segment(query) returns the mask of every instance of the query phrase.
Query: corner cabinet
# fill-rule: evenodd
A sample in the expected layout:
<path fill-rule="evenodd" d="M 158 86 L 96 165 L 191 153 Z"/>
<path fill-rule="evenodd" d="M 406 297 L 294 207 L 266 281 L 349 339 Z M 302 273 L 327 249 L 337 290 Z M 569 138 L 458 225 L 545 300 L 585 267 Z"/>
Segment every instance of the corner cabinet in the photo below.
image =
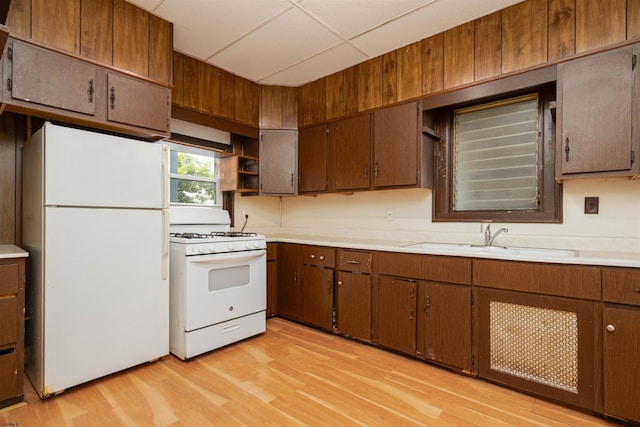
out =
<path fill-rule="evenodd" d="M 171 90 L 167 87 L 99 66 L 74 56 L 10 38 L 2 58 L 2 101 L 8 111 L 62 121 L 152 139 L 170 136 L 170 104 Z"/>
<path fill-rule="evenodd" d="M 293 195 L 297 194 L 298 186 L 298 175 L 297 171 L 298 151 L 298 132 L 293 130 L 262 130 L 260 133 L 260 164 L 259 168 L 260 184 L 260 194 L 265 195 Z"/>
<path fill-rule="evenodd" d="M 637 62 L 640 52 L 640 45 L 634 45 L 558 64 L 556 142 L 556 178 L 560 180 L 573 177 L 604 176 L 630 176 L 640 174 L 640 78 Z"/>

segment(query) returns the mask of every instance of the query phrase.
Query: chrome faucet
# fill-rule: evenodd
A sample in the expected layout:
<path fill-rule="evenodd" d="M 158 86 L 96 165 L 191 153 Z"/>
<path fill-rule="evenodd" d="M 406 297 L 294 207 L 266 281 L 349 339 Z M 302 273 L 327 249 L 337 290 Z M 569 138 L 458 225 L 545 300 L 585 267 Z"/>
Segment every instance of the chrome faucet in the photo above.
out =
<path fill-rule="evenodd" d="M 485 239 L 485 246 L 491 246 L 497 236 L 503 232 L 508 234 L 508 229 L 506 228 L 502 228 L 498 230 L 495 234 L 492 234 L 490 228 L 490 224 L 488 224 L 485 230 L 484 241 Z"/>

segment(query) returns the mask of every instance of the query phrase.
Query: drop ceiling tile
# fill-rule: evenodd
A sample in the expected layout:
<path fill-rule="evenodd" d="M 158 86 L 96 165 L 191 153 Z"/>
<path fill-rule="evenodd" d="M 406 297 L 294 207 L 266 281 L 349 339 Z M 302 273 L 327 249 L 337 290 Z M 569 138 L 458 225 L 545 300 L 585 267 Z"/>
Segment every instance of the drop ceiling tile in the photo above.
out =
<path fill-rule="evenodd" d="M 153 12 L 156 7 L 161 3 L 164 1 L 162 0 L 128 0 L 128 2 L 135 4 L 142 8 L 143 8 L 148 11 L 152 11 Z"/>
<path fill-rule="evenodd" d="M 381 25 L 424 5 L 434 1 L 434 0 L 353 0 L 346 1 L 341 0 L 302 0 L 299 5 L 320 19 L 334 29 L 342 36 L 347 39 Z"/>
<path fill-rule="evenodd" d="M 277 73 L 259 80 L 261 84 L 292 86 L 300 86 L 311 81 L 313 81 L 338 71 L 348 68 L 367 59 L 366 56 L 346 43 L 341 43 L 313 57 L 303 61 Z"/>
<path fill-rule="evenodd" d="M 374 57 L 430 36 L 520 2 L 524 0 L 485 0 L 481 1 L 457 0 L 438 0 L 418 10 L 355 38 L 351 40 L 352 44 L 362 50 L 367 54 Z"/>
<path fill-rule="evenodd" d="M 178 50 L 188 53 L 200 59 L 206 59 L 235 41 L 262 24 L 292 7 L 291 3 L 286 0 L 272 0 L 266 1 L 244 0 L 165 0 L 154 13 L 174 23 L 174 47 Z"/>
<path fill-rule="evenodd" d="M 338 37 L 297 8 L 288 10 L 284 13 L 217 54 L 211 57 L 209 61 L 224 69 L 230 70 L 251 80 L 258 81 L 264 77 L 286 68 L 306 58 L 314 55 L 340 42 Z"/>

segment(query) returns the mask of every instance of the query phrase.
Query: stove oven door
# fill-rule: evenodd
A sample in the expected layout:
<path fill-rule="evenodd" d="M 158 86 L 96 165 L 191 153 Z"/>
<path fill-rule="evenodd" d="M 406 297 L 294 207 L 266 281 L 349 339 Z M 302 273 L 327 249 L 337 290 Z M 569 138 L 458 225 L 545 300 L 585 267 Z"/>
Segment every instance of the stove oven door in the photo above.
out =
<path fill-rule="evenodd" d="M 262 311 L 266 311 L 266 250 L 261 250 L 192 256 L 187 257 L 187 262 L 185 274 L 185 330 L 190 331 Z"/>

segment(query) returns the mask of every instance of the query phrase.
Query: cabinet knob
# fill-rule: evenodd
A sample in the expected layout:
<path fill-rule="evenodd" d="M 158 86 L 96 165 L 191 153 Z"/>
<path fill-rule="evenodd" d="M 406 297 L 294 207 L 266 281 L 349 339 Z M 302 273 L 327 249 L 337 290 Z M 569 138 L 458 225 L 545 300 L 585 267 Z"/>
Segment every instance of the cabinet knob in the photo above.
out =
<path fill-rule="evenodd" d="M 339 281 L 337 282 L 338 286 L 342 286 L 343 282 L 341 281 Z"/>
<path fill-rule="evenodd" d="M 640 293 L 640 288 L 635 288 L 635 292 L 638 293 Z"/>
<path fill-rule="evenodd" d="M 616 328 L 615 327 L 614 325 L 610 324 L 609 323 L 606 327 L 607 331 L 612 332 L 614 332 Z"/>
<path fill-rule="evenodd" d="M 319 259 L 322 260 L 324 260 L 325 257 L 322 255 L 320 255 Z"/>
<path fill-rule="evenodd" d="M 310 257 L 311 259 L 315 259 L 316 255 L 315 254 L 311 254 Z"/>

